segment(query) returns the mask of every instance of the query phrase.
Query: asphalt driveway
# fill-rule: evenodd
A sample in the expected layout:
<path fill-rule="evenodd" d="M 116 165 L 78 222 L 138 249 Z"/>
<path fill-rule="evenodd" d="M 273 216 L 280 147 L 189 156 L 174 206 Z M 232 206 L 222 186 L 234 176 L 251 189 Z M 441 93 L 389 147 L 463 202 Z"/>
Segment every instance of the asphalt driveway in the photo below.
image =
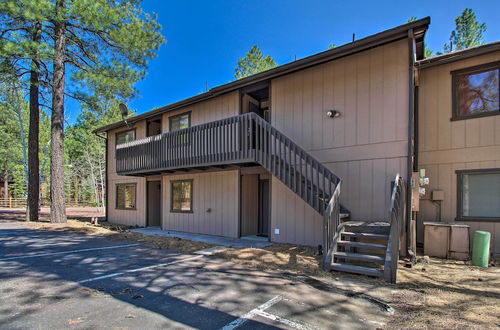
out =
<path fill-rule="evenodd" d="M 101 237 L 41 230 L 29 230 L 16 223 L 0 223 L 0 329 L 157 329 L 161 328 L 240 329 L 295 328 L 299 329 L 366 328 L 380 328 L 389 314 L 380 306 L 365 299 L 348 297 L 339 293 L 319 289 L 284 275 L 253 270 L 210 256 L 210 252 L 189 254 L 157 249 L 133 242 L 111 240 Z"/>

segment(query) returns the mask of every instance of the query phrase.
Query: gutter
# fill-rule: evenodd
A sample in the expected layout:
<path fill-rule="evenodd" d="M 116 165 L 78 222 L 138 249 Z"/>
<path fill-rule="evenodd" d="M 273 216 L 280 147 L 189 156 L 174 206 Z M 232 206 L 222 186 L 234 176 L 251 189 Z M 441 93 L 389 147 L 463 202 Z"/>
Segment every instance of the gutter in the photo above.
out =
<path fill-rule="evenodd" d="M 407 208 L 406 217 L 406 234 L 407 251 L 410 257 L 411 265 L 416 261 L 416 254 L 413 250 L 413 222 L 412 201 L 412 177 L 414 165 L 415 149 L 415 74 L 416 52 L 416 43 L 413 29 L 409 29 L 408 32 L 409 64 L 409 99 L 408 136 L 407 159 L 407 187 L 406 210 Z"/>
<path fill-rule="evenodd" d="M 497 51 L 500 51 L 500 41 L 462 50 L 456 51 L 449 53 L 428 58 L 416 62 L 416 64 L 419 69 L 423 69 L 444 64 L 451 63 L 457 61 L 462 60 L 473 57 L 483 55 Z"/>

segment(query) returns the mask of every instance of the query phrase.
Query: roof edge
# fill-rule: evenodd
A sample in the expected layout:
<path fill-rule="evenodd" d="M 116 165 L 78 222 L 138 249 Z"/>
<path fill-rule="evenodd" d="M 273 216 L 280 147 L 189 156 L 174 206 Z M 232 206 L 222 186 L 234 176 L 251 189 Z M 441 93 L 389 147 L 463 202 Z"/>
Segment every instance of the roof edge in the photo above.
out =
<path fill-rule="evenodd" d="M 495 41 L 487 44 L 448 53 L 440 55 L 417 61 L 416 66 L 421 69 L 436 66 L 453 62 L 472 57 L 486 54 L 497 51 L 500 51 L 500 41 Z"/>
<path fill-rule="evenodd" d="M 227 93 L 252 84 L 268 80 L 313 66 L 344 57 L 379 46 L 408 37 L 408 31 L 413 29 L 416 38 L 423 40 L 425 33 L 430 22 L 430 16 L 425 18 L 404 24 L 369 36 L 335 48 L 318 53 L 309 56 L 274 68 L 263 72 L 215 87 L 204 93 L 170 104 L 127 119 L 127 123 L 132 123 L 152 117 L 173 110 L 209 99 L 219 95 Z M 121 127 L 126 125 L 124 120 L 95 129 L 92 133 L 98 133 Z"/>

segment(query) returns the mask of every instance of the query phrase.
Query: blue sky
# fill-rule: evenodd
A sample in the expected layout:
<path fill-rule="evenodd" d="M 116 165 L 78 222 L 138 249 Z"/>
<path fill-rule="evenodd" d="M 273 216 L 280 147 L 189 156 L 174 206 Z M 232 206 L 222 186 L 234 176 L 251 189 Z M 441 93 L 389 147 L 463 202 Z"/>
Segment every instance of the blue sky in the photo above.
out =
<path fill-rule="evenodd" d="M 140 113 L 204 92 L 206 81 L 210 88 L 233 80 L 234 68 L 239 58 L 244 56 L 253 44 L 259 45 L 265 54 L 272 55 L 279 64 L 283 64 L 327 49 L 330 42 L 338 46 L 350 42 L 354 32 L 357 39 L 403 24 L 412 16 L 419 18 L 431 15 L 431 23 L 426 40 L 432 51 L 441 51 L 454 26 L 454 19 L 467 7 L 473 8 L 479 21 L 487 23 L 486 42 L 500 41 L 500 0 L 459 1 L 421 0 L 416 2 L 402 1 L 347 1 L 245 0 L 173 1 L 143 0 L 144 11 L 157 13 L 167 41 L 162 47 L 157 58 L 151 62 L 146 78 L 137 85 L 141 95 L 128 105 Z M 68 120 L 73 123 L 79 111 L 76 104 L 68 104 Z"/>

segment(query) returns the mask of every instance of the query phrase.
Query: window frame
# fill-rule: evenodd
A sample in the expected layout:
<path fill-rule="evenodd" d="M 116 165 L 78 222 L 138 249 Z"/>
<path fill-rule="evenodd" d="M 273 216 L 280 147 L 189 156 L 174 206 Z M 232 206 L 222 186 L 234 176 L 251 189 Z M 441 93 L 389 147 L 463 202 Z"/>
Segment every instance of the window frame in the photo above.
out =
<path fill-rule="evenodd" d="M 458 100 L 458 77 L 467 74 L 480 73 L 488 71 L 495 69 L 499 71 L 499 78 L 500 76 L 500 61 L 496 61 L 466 68 L 452 71 L 450 72 L 452 76 L 452 114 L 451 121 L 463 120 L 475 118 L 479 118 L 483 117 L 500 115 L 500 108 L 494 111 L 490 111 L 481 113 L 466 115 L 459 115 L 460 112 L 458 108 L 459 101 Z M 499 92 L 499 98 L 500 96 L 500 79 L 498 85 Z"/>
<path fill-rule="evenodd" d="M 132 132 L 133 132 L 134 137 L 132 141 L 133 141 L 137 139 L 136 128 L 132 128 L 130 129 L 129 129 L 121 131 L 115 133 L 115 148 L 119 145 L 124 143 L 122 143 L 118 144 L 118 135 L 125 133 Z M 127 143 L 126 141 L 125 143 Z"/>
<path fill-rule="evenodd" d="M 170 180 L 170 212 L 173 213 L 193 213 L 193 187 L 194 187 L 193 183 L 194 179 L 181 179 L 179 180 Z M 190 183 L 191 187 L 190 194 L 190 209 L 188 210 L 174 209 L 173 206 L 174 196 L 173 191 L 175 182 L 176 183 L 183 183 L 181 182 L 186 182 Z"/>
<path fill-rule="evenodd" d="M 184 116 L 184 115 L 188 115 L 188 128 L 192 127 L 191 126 L 191 111 L 187 111 L 189 112 L 185 112 L 175 115 L 171 116 L 167 119 L 169 119 L 169 132 L 174 132 L 179 130 L 172 130 L 172 119 Z"/>
<path fill-rule="evenodd" d="M 133 182 L 135 183 L 116 183 L 115 186 L 115 209 L 120 210 L 137 210 L 137 183 Z M 133 186 L 134 188 L 134 206 L 133 208 L 129 207 L 119 207 L 118 204 L 118 187 L 121 186 Z"/>
<path fill-rule="evenodd" d="M 489 217 L 467 216 L 462 216 L 463 204 L 462 206 L 463 183 L 463 176 L 470 174 L 487 174 L 496 173 L 500 174 L 500 168 L 487 168 L 485 169 L 476 169 L 456 170 L 455 172 L 457 176 L 457 198 L 456 205 L 457 205 L 455 221 L 464 221 L 487 222 L 500 222 L 500 217 Z"/>

